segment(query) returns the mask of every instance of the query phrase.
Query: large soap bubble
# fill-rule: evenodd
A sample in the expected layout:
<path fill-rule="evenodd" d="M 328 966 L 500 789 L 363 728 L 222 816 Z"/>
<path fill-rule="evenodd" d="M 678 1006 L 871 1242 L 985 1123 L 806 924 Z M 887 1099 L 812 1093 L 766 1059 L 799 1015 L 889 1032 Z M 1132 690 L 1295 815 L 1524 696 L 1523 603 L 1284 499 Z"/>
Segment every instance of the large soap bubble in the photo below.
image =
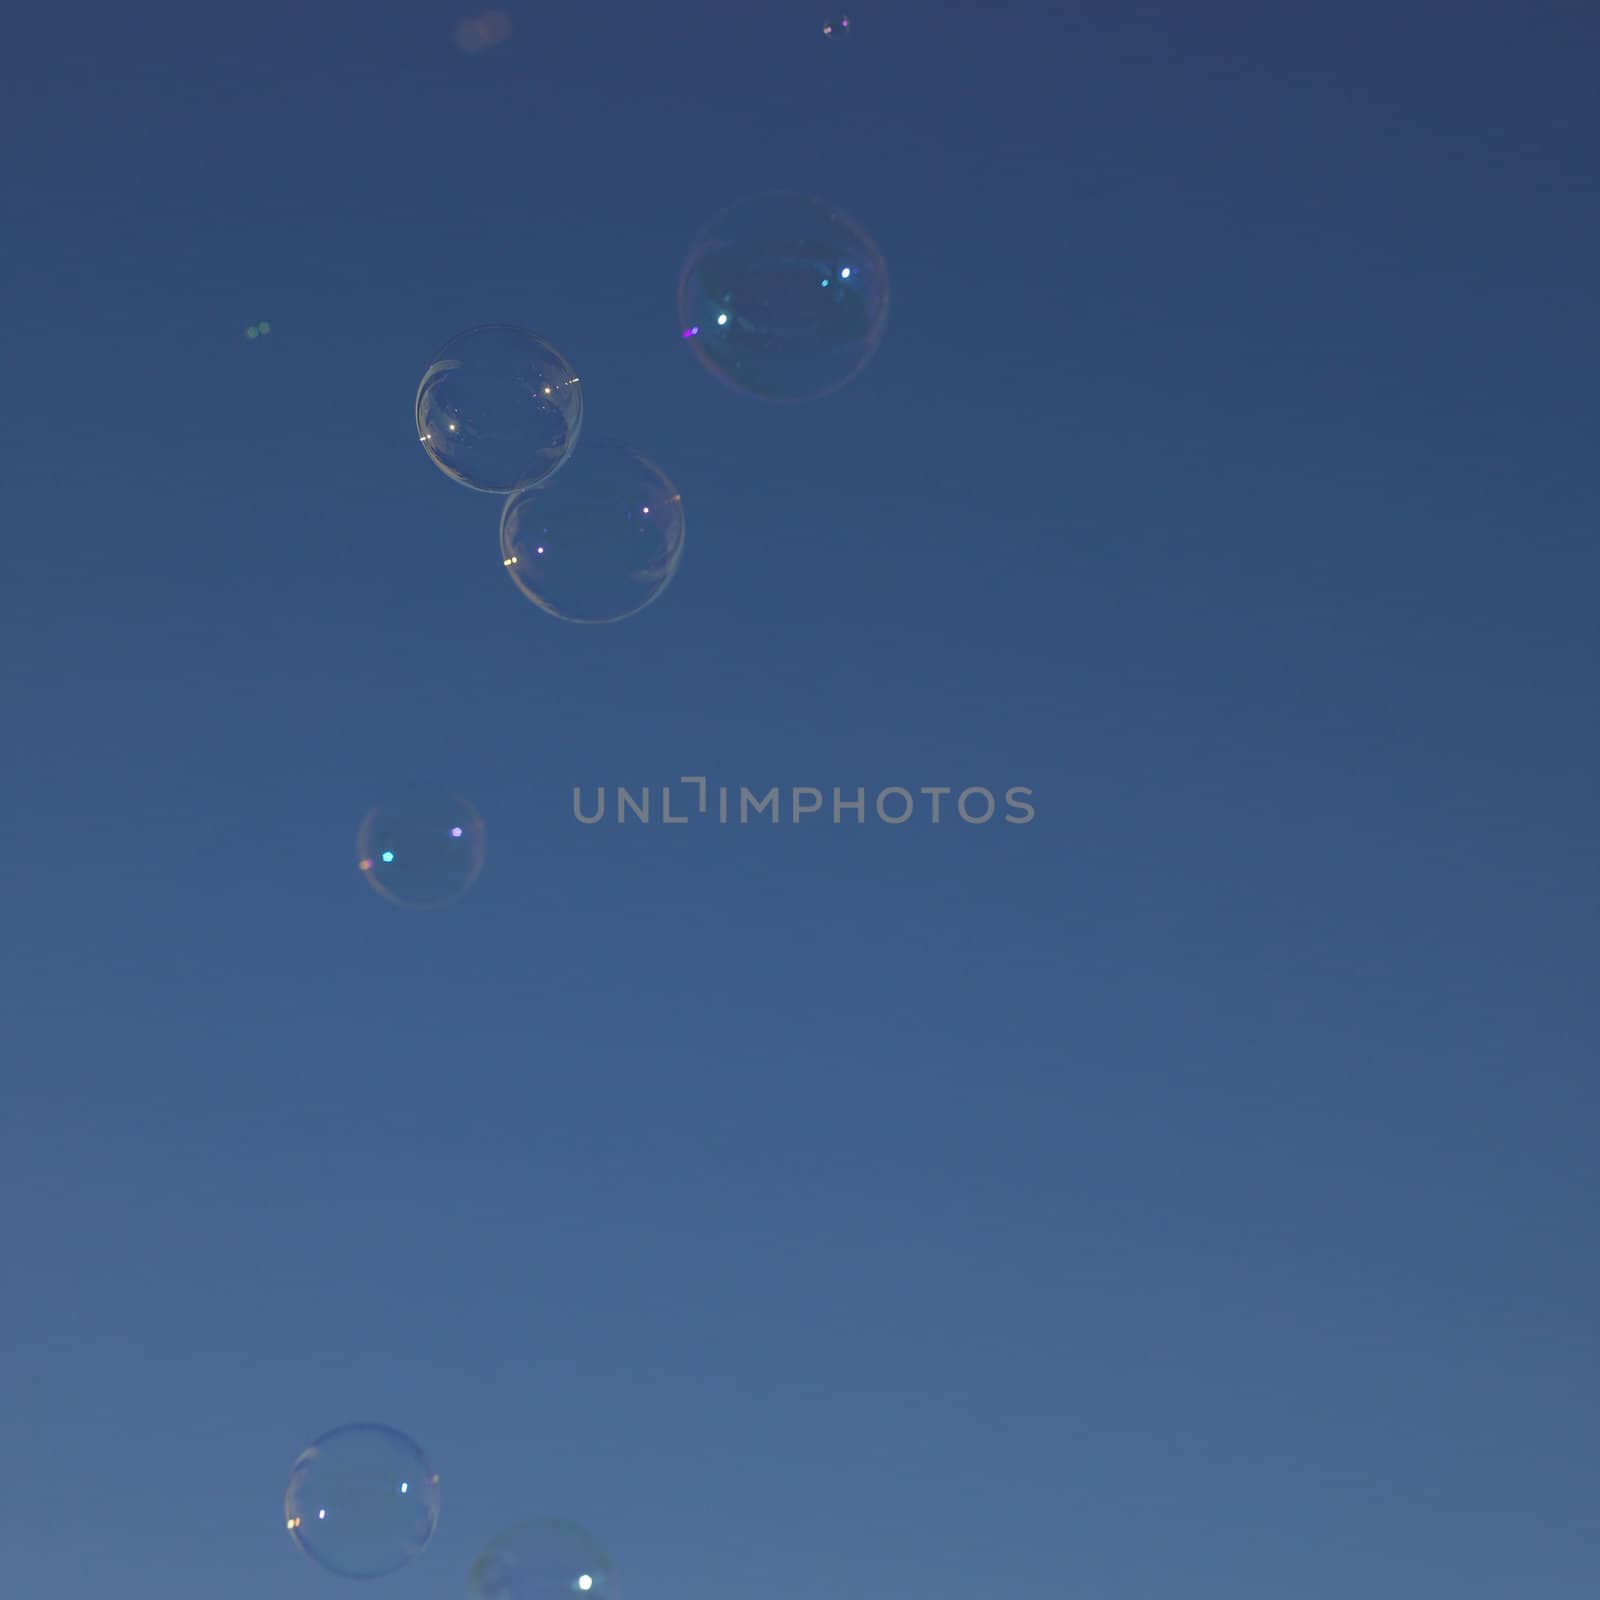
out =
<path fill-rule="evenodd" d="M 554 1519 L 539 1519 L 511 1528 L 492 1540 L 472 1568 L 467 1586 L 471 1600 L 566 1600 L 587 1595 L 592 1600 L 617 1600 L 619 1590 L 615 1573 L 606 1551 L 593 1536 L 575 1524 Z"/>
<path fill-rule="evenodd" d="M 415 403 L 418 438 L 432 461 L 451 479 L 473 489 L 505 494 L 526 483 L 543 481 L 562 466 L 578 442 L 583 412 L 581 385 L 569 362 L 545 340 L 520 328 L 496 325 L 476 328 L 455 336 L 436 355 L 421 380 Z"/>
<path fill-rule="evenodd" d="M 294 1462 L 285 1497 L 286 1525 L 293 1540 L 308 1557 L 337 1576 L 372 1579 L 399 1570 L 421 1553 L 433 1534 L 439 1516 L 439 1480 L 416 1443 L 406 1435 L 382 1424 L 345 1425 L 319 1437 Z"/>
<path fill-rule="evenodd" d="M 740 392 L 773 402 L 815 399 L 842 387 L 866 365 L 882 337 L 889 305 L 887 265 L 869 236 L 852 220 L 817 199 L 783 192 L 737 202 L 707 225 L 694 242 L 681 274 L 677 296 L 682 340 L 712 374 Z"/>
<path fill-rule="evenodd" d="M 634 614 L 655 600 L 672 580 L 682 559 L 685 525 L 680 493 L 658 467 L 619 442 L 601 439 L 586 442 L 559 475 L 544 485 L 520 489 L 503 504 L 500 533 L 503 565 L 522 592 L 551 615 L 576 623 L 606 623 Z"/>
<path fill-rule="evenodd" d="M 389 902 L 410 909 L 437 908 L 459 900 L 477 880 L 485 858 L 485 831 L 483 821 L 468 800 L 447 791 L 413 787 L 366 813 L 357 836 L 357 865 L 366 881 Z"/>

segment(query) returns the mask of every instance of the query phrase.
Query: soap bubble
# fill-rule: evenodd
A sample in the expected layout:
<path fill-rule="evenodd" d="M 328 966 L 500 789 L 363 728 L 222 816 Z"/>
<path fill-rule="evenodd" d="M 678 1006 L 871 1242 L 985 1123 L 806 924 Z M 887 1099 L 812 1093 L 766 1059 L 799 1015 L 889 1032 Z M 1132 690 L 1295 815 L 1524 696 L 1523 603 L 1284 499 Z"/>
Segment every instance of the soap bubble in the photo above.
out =
<path fill-rule="evenodd" d="M 574 450 L 581 428 L 583 406 L 580 382 L 568 362 L 545 340 L 524 330 L 507 326 L 482 326 L 455 336 L 437 353 L 420 382 L 415 408 L 418 437 L 429 457 L 449 478 L 471 488 L 505 495 L 525 483 L 541 482 L 557 471 Z"/>
<path fill-rule="evenodd" d="M 403 1433 L 384 1425 L 363 1423 L 340 1427 L 315 1440 L 294 1463 L 285 1496 L 286 1525 L 293 1540 L 308 1557 L 337 1576 L 374 1579 L 398 1570 L 422 1552 L 435 1530 L 439 1513 L 439 1481 L 417 1444 Z"/>
<path fill-rule="evenodd" d="M 656 466 L 624 445 L 605 439 L 587 442 L 557 477 L 544 485 L 520 489 L 503 504 L 500 530 L 503 565 L 524 594 L 552 616 L 579 623 L 613 622 L 640 611 L 660 595 L 678 570 L 684 543 L 684 515 L 679 492 Z"/>
<path fill-rule="evenodd" d="M 485 831 L 483 821 L 469 802 L 450 792 L 414 788 L 371 810 L 362 821 L 357 838 L 357 864 L 368 884 L 392 903 L 410 909 L 436 908 L 460 899 L 472 886 L 482 869 L 485 853 Z"/>
<path fill-rule="evenodd" d="M 889 300 L 887 266 L 870 237 L 852 220 L 820 201 L 800 194 L 772 194 L 741 201 L 715 218 L 695 240 L 679 280 L 678 307 L 682 339 L 712 374 L 741 393 L 774 402 L 816 399 L 843 386 L 863 368 L 881 341 Z"/>
<path fill-rule="evenodd" d="M 470 1600 L 566 1600 L 586 1596 L 591 1600 L 615 1600 L 619 1593 L 616 1574 L 604 1549 L 593 1536 L 575 1524 L 553 1519 L 538 1519 L 510 1529 L 493 1540 L 472 1567 L 468 1583 Z"/>

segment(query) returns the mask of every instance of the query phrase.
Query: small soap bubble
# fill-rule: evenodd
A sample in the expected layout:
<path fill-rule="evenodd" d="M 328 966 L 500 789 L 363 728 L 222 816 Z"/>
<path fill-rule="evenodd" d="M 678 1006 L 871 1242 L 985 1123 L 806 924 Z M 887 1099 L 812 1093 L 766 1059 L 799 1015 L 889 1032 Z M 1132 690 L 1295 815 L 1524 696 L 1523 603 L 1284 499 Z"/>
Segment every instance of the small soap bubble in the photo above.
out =
<path fill-rule="evenodd" d="M 549 342 L 521 328 L 486 325 L 455 336 L 439 351 L 423 375 L 416 398 L 415 415 L 418 437 L 429 457 L 449 478 L 470 488 L 501 494 L 551 477 L 571 455 L 580 434 L 583 408 L 580 382 L 569 363 Z"/>
<path fill-rule="evenodd" d="M 432 1537 L 439 1516 L 439 1480 L 416 1442 L 398 1430 L 379 1424 L 361 1423 L 337 1428 L 315 1440 L 293 1464 L 285 1497 L 285 1519 L 290 1537 L 311 1560 L 338 1576 L 373 1579 L 397 1571 L 418 1556 Z"/>
<path fill-rule="evenodd" d="M 591 1600 L 617 1600 L 619 1590 L 616 1575 L 606 1551 L 594 1537 L 576 1524 L 555 1519 L 536 1519 L 504 1531 L 489 1544 L 472 1567 L 468 1583 L 469 1600 L 571 1600 L 575 1597 L 587 1597 Z"/>
<path fill-rule="evenodd" d="M 458 901 L 476 883 L 485 859 L 485 827 L 475 808 L 461 796 L 442 790 L 415 788 L 400 793 L 367 813 L 357 833 L 357 867 L 371 887 L 391 903 L 409 909 L 433 909 Z"/>
<path fill-rule="evenodd" d="M 612 623 L 642 610 L 662 593 L 678 570 L 684 545 L 685 523 L 680 493 L 657 466 L 613 439 L 587 441 L 557 476 L 541 486 L 521 488 L 503 504 L 500 528 L 502 563 L 519 589 L 538 606 L 559 619 L 583 623 Z"/>
<path fill-rule="evenodd" d="M 888 317 L 888 269 L 875 244 L 860 226 L 825 202 L 800 194 L 769 194 L 739 202 L 715 218 L 695 239 L 679 278 L 678 303 L 680 336 L 708 371 L 733 389 L 770 402 L 816 399 L 842 387 L 861 371 L 878 347 Z"/>

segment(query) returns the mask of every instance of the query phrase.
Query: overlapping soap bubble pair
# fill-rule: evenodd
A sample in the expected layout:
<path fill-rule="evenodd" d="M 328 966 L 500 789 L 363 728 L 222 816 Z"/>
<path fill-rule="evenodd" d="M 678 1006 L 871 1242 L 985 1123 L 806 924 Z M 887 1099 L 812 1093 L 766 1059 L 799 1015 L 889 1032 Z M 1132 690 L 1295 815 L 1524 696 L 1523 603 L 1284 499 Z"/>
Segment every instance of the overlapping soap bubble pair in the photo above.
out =
<path fill-rule="evenodd" d="M 636 613 L 660 595 L 675 575 L 683 552 L 684 520 L 680 493 L 658 467 L 615 439 L 581 440 L 583 420 L 582 387 L 573 367 L 548 340 L 524 329 L 498 324 L 471 329 L 451 339 L 429 364 L 416 393 L 416 426 L 424 450 L 446 476 L 469 488 L 506 497 L 500 515 L 501 555 L 508 574 L 526 596 L 552 616 L 579 623 L 612 622 Z"/>
<path fill-rule="evenodd" d="M 615 439 L 584 439 L 582 386 L 570 363 L 548 339 L 519 327 L 478 327 L 452 338 L 428 365 L 416 397 L 416 430 L 427 455 L 452 481 L 505 497 L 500 520 L 501 561 L 520 590 L 553 617 L 584 623 L 611 622 L 635 614 L 661 595 L 678 570 L 684 547 L 684 516 L 680 493 L 659 467 Z M 887 267 L 870 237 L 839 211 L 806 195 L 773 193 L 741 202 L 717 216 L 696 238 L 679 279 L 680 336 L 708 372 L 742 394 L 780 403 L 818 398 L 843 386 L 865 366 L 881 339 L 888 308 Z"/>
<path fill-rule="evenodd" d="M 292 1540 L 309 1559 L 335 1576 L 370 1580 L 394 1574 L 420 1556 L 432 1539 L 440 1513 L 440 1479 L 415 1441 L 397 1429 L 374 1422 L 338 1427 L 314 1441 L 293 1464 L 285 1497 L 286 1526 Z M 568 1600 L 574 1596 L 618 1600 L 616 1571 L 605 1548 L 582 1527 L 561 1519 L 539 1516 L 503 1530 L 486 1544 L 467 1576 L 468 1600 Z"/>

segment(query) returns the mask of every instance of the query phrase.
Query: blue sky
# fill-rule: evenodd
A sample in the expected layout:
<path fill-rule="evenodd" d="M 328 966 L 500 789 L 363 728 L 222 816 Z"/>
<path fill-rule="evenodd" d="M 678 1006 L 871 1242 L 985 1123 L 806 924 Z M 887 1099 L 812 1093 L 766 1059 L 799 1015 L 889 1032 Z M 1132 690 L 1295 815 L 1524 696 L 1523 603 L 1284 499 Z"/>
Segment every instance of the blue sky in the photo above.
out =
<path fill-rule="evenodd" d="M 280 1497 L 294 1455 L 327 1427 L 370 1416 L 417 1436 L 442 1475 L 435 1544 L 382 1590 L 394 1600 L 456 1595 L 487 1538 L 526 1515 L 576 1518 L 611 1547 L 628 1600 L 963 1600 L 974 1593 L 1151 1600 L 1588 1596 L 1597 1546 L 1595 1189 L 1596 595 L 1595 19 L 1567 5 L 861 5 L 841 39 L 812 5 L 508 7 L 512 36 L 473 56 L 452 43 L 466 6 L 42 8 L 5 24 L 0 262 L 11 423 L 0 443 L 5 982 L 0 988 L 0 1192 L 11 1227 L 0 1313 L 0 1415 L 14 1470 L 0 1513 L 3 1589 L 79 1600 L 292 1600 L 339 1591 L 283 1535 Z M 496 320 L 533 327 L 574 362 L 592 426 L 659 461 L 684 495 L 686 558 L 662 600 L 614 628 L 567 627 L 531 607 L 500 569 L 495 500 L 453 486 L 423 456 L 410 421 L 417 378 L 451 333 Z M 722 390 L 688 358 L 674 327 L 677 269 L 698 227 L 741 195 L 813 191 L 871 230 L 892 275 L 888 334 L 862 376 L 815 406 L 771 408 Z M 572 787 L 666 786 L 689 774 L 748 788 L 1031 787 L 1028 824 L 578 825 Z M 356 825 L 391 785 L 419 778 L 459 788 L 487 822 L 486 870 L 457 907 L 409 916 L 372 895 L 353 867 Z"/>

